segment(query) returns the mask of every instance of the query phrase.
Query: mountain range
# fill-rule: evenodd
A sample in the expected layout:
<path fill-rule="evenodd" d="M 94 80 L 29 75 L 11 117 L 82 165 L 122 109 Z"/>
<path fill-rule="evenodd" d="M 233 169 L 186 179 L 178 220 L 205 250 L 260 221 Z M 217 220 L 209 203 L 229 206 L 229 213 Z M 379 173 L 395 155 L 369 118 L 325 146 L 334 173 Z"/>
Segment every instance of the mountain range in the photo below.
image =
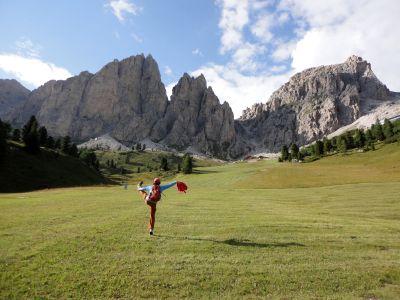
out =
<path fill-rule="evenodd" d="M 128 146 L 138 142 L 148 141 L 181 151 L 193 151 L 220 158 L 233 159 L 255 152 L 276 152 L 285 144 L 295 143 L 304 145 L 336 131 L 372 113 L 379 119 L 384 112 L 387 117 L 400 115 L 400 94 L 391 91 L 375 76 L 369 63 L 358 56 L 351 56 L 344 63 L 307 69 L 291 77 L 289 81 L 272 94 L 268 102 L 256 104 L 245 110 L 240 118 L 235 120 L 228 102 L 221 103 L 203 75 L 195 78 L 185 73 L 173 89 L 169 100 L 156 62 L 152 56 L 136 55 L 120 61 L 114 60 L 94 74 L 86 71 L 65 80 L 50 81 L 30 92 L 15 80 L 0 80 L 0 118 L 10 121 L 14 127 L 20 127 L 34 114 L 53 136 L 69 136 L 76 142 L 84 142 L 100 136 L 107 135 Z"/>

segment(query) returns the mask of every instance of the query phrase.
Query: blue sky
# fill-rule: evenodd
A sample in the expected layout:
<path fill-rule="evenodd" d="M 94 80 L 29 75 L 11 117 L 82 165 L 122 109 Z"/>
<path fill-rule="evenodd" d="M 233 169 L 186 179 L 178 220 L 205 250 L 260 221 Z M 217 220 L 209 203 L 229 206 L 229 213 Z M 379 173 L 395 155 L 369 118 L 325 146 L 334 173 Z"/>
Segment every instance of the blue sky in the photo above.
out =
<path fill-rule="evenodd" d="M 162 72 L 167 66 L 173 70 L 173 76 L 163 76 L 166 83 L 186 71 L 194 69 L 206 61 L 206 57 L 224 63 L 224 57 L 218 55 L 218 33 L 215 29 L 218 23 L 219 15 L 218 8 L 210 1 L 185 0 L 171 1 L 167 6 L 165 1 L 134 1 L 139 8 L 139 12 L 135 15 L 123 12 L 124 20 L 120 20 L 112 13 L 112 9 L 106 6 L 108 1 L 83 1 L 79 0 L 67 1 L 13 1 L 0 1 L 1 16 L 0 21 L 1 34 L 0 39 L 0 52 L 12 52 L 16 50 L 16 42 L 27 38 L 40 48 L 40 56 L 45 59 L 67 69 L 74 75 L 85 69 L 94 72 L 100 68 L 106 63 L 116 58 L 120 59 L 140 53 L 151 53 L 159 63 Z M 202 55 L 195 55 L 191 52 L 196 49 L 201 49 Z M 6 78 L 4 71 L 1 76 Z"/>
<path fill-rule="evenodd" d="M 350 54 L 357 54 L 370 61 L 378 77 L 392 89 L 399 90 L 398 71 L 400 67 L 400 32 L 392 28 L 399 28 L 400 2 L 393 0 L 235 0 L 73 0 L 68 1 L 0 0 L 0 78 L 15 78 L 31 89 L 36 87 L 51 79 L 61 79 L 78 74 L 84 70 L 95 72 L 110 61 L 142 53 L 152 54 L 159 64 L 161 75 L 168 92 L 185 71 L 195 76 L 203 73 L 221 101 L 228 101 L 237 118 L 243 109 L 256 102 L 265 102 L 273 91 L 290 78 L 294 73 L 313 66 L 343 62 Z"/>

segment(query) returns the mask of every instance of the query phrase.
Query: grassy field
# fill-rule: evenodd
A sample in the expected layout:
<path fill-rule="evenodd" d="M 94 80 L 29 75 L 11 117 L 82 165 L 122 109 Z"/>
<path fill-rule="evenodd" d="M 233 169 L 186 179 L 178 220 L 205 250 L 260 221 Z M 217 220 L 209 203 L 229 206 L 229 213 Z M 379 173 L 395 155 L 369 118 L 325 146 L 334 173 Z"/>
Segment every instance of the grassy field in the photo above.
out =
<path fill-rule="evenodd" d="M 177 178 L 188 183 L 190 190 L 185 196 L 170 188 L 158 207 L 155 236 L 149 238 L 146 227 L 148 209 L 139 198 L 132 185 L 126 191 L 120 187 L 106 187 L 57 189 L 26 193 L 0 195 L 0 298 L 155 298 L 215 298 L 352 299 L 400 299 L 400 146 L 393 143 L 373 152 L 333 156 L 308 164 L 279 163 L 268 161 L 229 164 L 199 169 L 199 173 Z"/>

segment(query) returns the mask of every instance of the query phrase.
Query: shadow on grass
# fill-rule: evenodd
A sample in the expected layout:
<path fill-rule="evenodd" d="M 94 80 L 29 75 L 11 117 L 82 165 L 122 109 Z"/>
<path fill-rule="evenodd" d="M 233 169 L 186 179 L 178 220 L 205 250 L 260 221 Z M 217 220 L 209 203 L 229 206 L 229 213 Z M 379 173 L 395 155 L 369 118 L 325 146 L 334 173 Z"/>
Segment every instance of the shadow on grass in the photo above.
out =
<path fill-rule="evenodd" d="M 219 173 L 219 171 L 209 170 L 193 170 L 192 174 L 208 174 L 215 173 Z"/>
<path fill-rule="evenodd" d="M 172 239 L 180 240 L 199 241 L 205 241 L 233 246 L 242 247 L 268 248 L 281 247 L 305 247 L 305 245 L 300 243 L 293 242 L 281 243 L 262 243 L 252 242 L 248 240 L 242 240 L 234 239 L 222 240 L 207 239 L 201 238 L 183 237 L 179 237 L 160 235 L 154 235 L 157 237 Z"/>

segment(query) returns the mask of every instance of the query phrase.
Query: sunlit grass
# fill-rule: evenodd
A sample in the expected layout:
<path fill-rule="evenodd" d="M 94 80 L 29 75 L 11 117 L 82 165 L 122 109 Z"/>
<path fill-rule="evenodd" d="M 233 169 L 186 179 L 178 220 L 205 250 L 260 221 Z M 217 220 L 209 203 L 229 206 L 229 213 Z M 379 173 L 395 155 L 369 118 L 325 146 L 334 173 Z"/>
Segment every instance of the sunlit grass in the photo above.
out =
<path fill-rule="evenodd" d="M 170 188 L 157 209 L 156 236 L 149 237 L 146 230 L 148 210 L 131 185 L 126 191 L 121 187 L 105 187 L 60 189 L 18 194 L 4 194 L 0 196 L 0 298 L 136 298 L 140 297 L 161 298 L 203 297 L 208 298 L 294 298 L 298 299 L 321 298 L 337 299 L 362 298 L 397 299 L 400 294 L 400 204 L 399 145 L 389 145 L 377 151 L 323 159 L 309 164 L 283 164 L 272 162 L 239 163 L 213 167 L 201 168 L 199 174 L 177 177 L 189 184 L 189 192 L 185 196 Z"/>

